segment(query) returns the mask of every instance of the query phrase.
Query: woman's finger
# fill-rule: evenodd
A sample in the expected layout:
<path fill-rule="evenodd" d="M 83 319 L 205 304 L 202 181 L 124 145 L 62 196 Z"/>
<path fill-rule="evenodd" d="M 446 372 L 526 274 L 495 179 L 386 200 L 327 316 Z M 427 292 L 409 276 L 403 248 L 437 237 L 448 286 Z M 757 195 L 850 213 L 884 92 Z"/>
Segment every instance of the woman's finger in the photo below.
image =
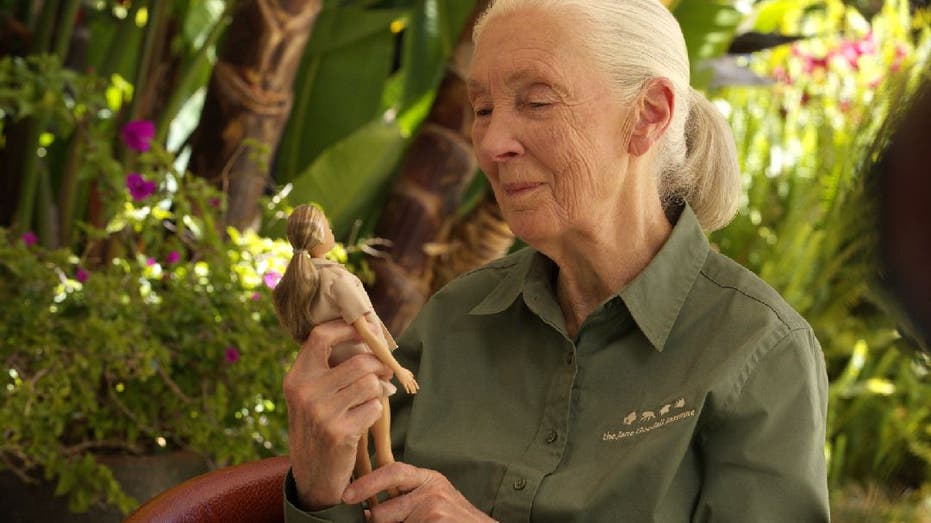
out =
<path fill-rule="evenodd" d="M 396 488 L 403 493 L 410 492 L 428 483 L 432 477 L 432 471 L 415 467 L 401 462 L 395 462 L 379 468 L 353 482 L 346 490 L 343 495 L 343 501 L 348 504 L 355 504 L 390 488 Z"/>
<path fill-rule="evenodd" d="M 416 510 L 420 502 L 413 494 L 405 494 L 380 503 L 371 511 L 367 519 L 368 523 L 390 523 L 408 520 Z"/>
<path fill-rule="evenodd" d="M 340 343 L 359 339 L 357 332 L 351 327 L 341 320 L 335 320 L 319 324 L 314 327 L 302 345 L 299 353 L 294 363 L 293 369 L 303 374 L 320 369 L 329 369 L 329 358 L 333 346 Z"/>
<path fill-rule="evenodd" d="M 370 372 L 360 376 L 356 380 L 334 393 L 332 397 L 332 404 L 337 411 L 342 412 L 348 411 L 369 401 L 382 398 L 384 394 L 383 382 L 373 373 Z"/>

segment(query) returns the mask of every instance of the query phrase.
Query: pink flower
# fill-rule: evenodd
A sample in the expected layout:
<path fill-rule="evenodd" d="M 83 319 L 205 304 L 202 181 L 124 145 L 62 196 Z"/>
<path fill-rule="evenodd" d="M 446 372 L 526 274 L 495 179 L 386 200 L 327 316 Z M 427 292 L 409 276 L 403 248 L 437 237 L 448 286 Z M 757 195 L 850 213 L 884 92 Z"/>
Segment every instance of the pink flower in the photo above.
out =
<path fill-rule="evenodd" d="M 811 74 L 816 70 L 820 69 L 824 70 L 828 68 L 829 57 L 827 56 L 821 58 L 817 58 L 813 56 L 804 56 L 804 62 L 803 69 L 806 74 Z"/>
<path fill-rule="evenodd" d="M 281 274 L 275 271 L 270 271 L 264 274 L 263 279 L 264 283 L 269 289 L 273 289 L 276 287 L 282 276 Z"/>
<path fill-rule="evenodd" d="M 152 266 L 156 265 L 157 261 L 153 258 L 149 257 L 151 258 L 147 258 L 146 263 L 147 266 Z"/>
<path fill-rule="evenodd" d="M 251 295 L 251 299 L 252 301 L 256 301 L 260 300 L 261 296 L 260 293 L 256 292 L 255 292 Z"/>
<path fill-rule="evenodd" d="M 151 142 L 155 135 L 155 125 L 152 121 L 146 120 L 135 120 L 124 125 L 121 131 L 121 137 L 125 144 L 130 148 L 138 152 L 145 152 L 149 150 Z"/>
<path fill-rule="evenodd" d="M 856 43 L 848 41 L 846 41 L 841 44 L 838 54 L 842 56 L 848 63 L 852 69 L 857 70 L 859 69 L 858 61 L 862 53 L 860 45 Z"/>
<path fill-rule="evenodd" d="M 146 180 L 143 176 L 138 173 L 132 172 L 126 178 L 126 185 L 134 201 L 140 201 L 152 195 L 155 191 L 157 187 L 156 183 L 151 181 Z"/>
<path fill-rule="evenodd" d="M 178 262 L 180 258 L 178 251 L 172 251 L 167 255 L 166 259 L 166 263 L 170 265 Z"/>
<path fill-rule="evenodd" d="M 773 70 L 773 76 L 776 80 L 784 83 L 788 85 L 792 85 L 792 80 L 785 68 L 781 66 L 776 66 Z"/>
<path fill-rule="evenodd" d="M 240 357 L 240 353 L 236 347 L 231 346 L 226 348 L 224 353 L 225 359 L 228 363 L 234 363 L 238 361 Z"/>
<path fill-rule="evenodd" d="M 31 231 L 27 231 L 21 235 L 21 240 L 25 245 L 26 247 L 30 247 L 37 243 L 37 236 Z"/>
<path fill-rule="evenodd" d="M 906 49 L 901 46 L 902 45 L 897 45 L 895 51 L 895 55 L 892 63 L 890 69 L 893 73 L 897 73 L 900 69 L 905 57 L 907 53 Z"/>
<path fill-rule="evenodd" d="M 88 278 L 89 274 L 87 271 L 82 268 L 79 267 L 76 272 L 75 279 L 82 284 L 86 282 Z"/>
<path fill-rule="evenodd" d="M 866 37 L 857 42 L 856 46 L 858 51 L 861 55 L 866 54 L 874 54 L 877 50 L 877 46 L 873 37 L 873 33 L 869 33 Z"/>
<path fill-rule="evenodd" d="M 213 197 L 209 199 L 209 204 L 211 207 L 218 208 L 220 207 L 220 199 L 217 197 Z"/>

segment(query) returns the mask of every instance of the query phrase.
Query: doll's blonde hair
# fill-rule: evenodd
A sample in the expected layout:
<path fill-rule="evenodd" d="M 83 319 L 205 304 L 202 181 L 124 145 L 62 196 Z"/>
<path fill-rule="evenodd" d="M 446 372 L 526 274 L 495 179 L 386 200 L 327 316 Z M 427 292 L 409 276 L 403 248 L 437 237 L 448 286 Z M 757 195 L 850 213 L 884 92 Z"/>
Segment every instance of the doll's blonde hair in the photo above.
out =
<path fill-rule="evenodd" d="M 273 301 L 279 321 L 296 342 L 301 343 L 306 339 L 314 325 L 309 315 L 311 302 L 319 289 L 319 274 L 311 258 L 310 251 L 325 240 L 327 220 L 322 210 L 312 205 L 299 205 L 290 215 L 287 224 L 286 233 L 293 250 L 292 256 L 284 274 L 273 291 Z"/>

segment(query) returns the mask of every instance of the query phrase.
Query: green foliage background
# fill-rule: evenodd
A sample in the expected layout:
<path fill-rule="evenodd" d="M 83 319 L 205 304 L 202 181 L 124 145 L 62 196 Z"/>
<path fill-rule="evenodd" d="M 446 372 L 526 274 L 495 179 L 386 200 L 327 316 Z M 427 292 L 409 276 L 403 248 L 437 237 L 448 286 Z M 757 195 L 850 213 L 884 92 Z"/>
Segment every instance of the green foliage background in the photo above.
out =
<path fill-rule="evenodd" d="M 53 480 L 75 511 L 106 502 L 128 511 L 138 500 L 130 500 L 93 455 L 108 452 L 157 452 L 174 448 L 193 448 L 218 466 L 287 452 L 281 378 L 296 348 L 276 326 L 265 279 L 283 271 L 290 249 L 279 239 L 290 202 L 320 201 L 349 247 L 332 253 L 367 277 L 356 238 L 371 228 L 407 145 L 426 116 L 473 2 L 448 0 L 327 0 L 304 57 L 296 83 L 294 108 L 279 151 L 253 150 L 275 165 L 276 193 L 262 203 L 265 215 L 260 236 L 221 229 L 224 197 L 186 173 L 185 140 L 197 123 L 217 44 L 229 22 L 231 1 L 174 1 L 166 8 L 182 27 L 169 46 L 180 60 L 178 80 L 160 113 L 153 150 L 140 155 L 126 152 L 117 136 L 139 87 L 137 69 L 150 13 L 145 2 L 96 2 L 84 9 L 95 44 L 88 49 L 88 69 L 80 73 L 61 66 L 64 52 L 0 59 L 0 148 L 13 127 L 27 121 L 38 153 L 25 177 L 35 177 L 33 225 L 41 245 L 26 245 L 19 231 L 0 231 L 0 428 L 0 467 Z M 883 292 L 875 258 L 873 164 L 887 137 L 891 118 L 920 81 L 928 81 L 930 44 L 928 12 L 910 12 L 906 0 L 888 0 L 869 19 L 839 0 L 680 1 L 674 7 L 689 42 L 696 86 L 706 88 L 713 77 L 704 60 L 720 56 L 739 29 L 800 35 L 802 40 L 737 59 L 766 83 L 708 90 L 733 127 L 747 187 L 737 219 L 710 238 L 717 247 L 767 280 L 812 323 L 824 348 L 832 381 L 827 451 L 835 503 L 854 497 L 885 500 L 927 484 L 931 457 L 931 397 L 927 362 L 901 327 L 894 306 Z M 157 185 L 156 193 L 136 201 L 126 190 L 127 173 L 138 172 Z M 103 203 L 104 226 L 87 226 L 88 195 L 93 184 Z M 921 520 L 919 504 L 909 501 L 908 508 L 874 512 L 878 519 Z M 105 239 L 110 262 L 93 266 L 87 246 Z M 67 218 L 56 239 L 49 209 Z M 10 10 L 21 1 L 2 0 L 0 10 Z"/>
<path fill-rule="evenodd" d="M 755 21 L 757 30 L 819 36 L 756 54 L 745 62 L 753 71 L 775 82 L 763 88 L 730 87 L 715 93 L 717 103 L 727 113 L 736 138 L 747 189 L 737 219 L 712 237 L 720 249 L 770 282 L 813 326 L 825 352 L 831 381 L 827 451 L 832 488 L 851 482 L 883 484 L 893 493 L 916 488 L 926 482 L 931 456 L 931 383 L 928 378 L 927 357 L 918 352 L 916 341 L 901 333 L 895 307 L 884 292 L 877 262 L 876 177 L 883 175 L 873 169 L 897 115 L 919 83 L 930 81 L 931 29 L 925 12 L 912 17 L 907 2 L 889 1 L 870 21 L 840 1 L 804 2 L 806 9 L 799 9 L 798 2 L 762 2 Z"/>

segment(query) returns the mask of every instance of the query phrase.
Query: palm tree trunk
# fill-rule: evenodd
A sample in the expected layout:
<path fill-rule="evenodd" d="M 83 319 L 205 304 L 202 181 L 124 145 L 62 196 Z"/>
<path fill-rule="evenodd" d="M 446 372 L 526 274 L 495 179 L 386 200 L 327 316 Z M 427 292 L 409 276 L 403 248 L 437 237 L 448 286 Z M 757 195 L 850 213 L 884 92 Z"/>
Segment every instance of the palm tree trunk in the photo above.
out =
<path fill-rule="evenodd" d="M 515 237 L 503 217 L 493 193 L 489 190 L 479 205 L 470 213 L 454 225 L 444 244 L 435 249 L 436 257 L 431 283 L 431 293 L 436 291 L 457 276 L 490 262 L 507 254 L 514 243 Z"/>
<path fill-rule="evenodd" d="M 465 189 L 476 173 L 477 165 L 470 138 L 472 112 L 467 97 L 464 74 L 471 57 L 471 34 L 475 19 L 489 5 L 487 0 L 476 2 L 470 21 L 465 26 L 431 112 L 405 156 L 401 170 L 375 231 L 376 236 L 390 240 L 393 246 L 387 257 L 371 259 L 371 266 L 377 276 L 371 294 L 375 308 L 392 333 L 398 334 L 404 330 L 430 295 L 436 258 L 428 253 L 430 246 L 446 243 L 453 226 L 453 219 Z"/>
<path fill-rule="evenodd" d="M 240 229 L 255 227 L 258 221 L 258 200 L 265 190 L 270 178 L 269 160 L 279 143 L 293 100 L 293 82 L 305 47 L 322 6 L 322 0 L 242 0 L 238 4 L 220 51 L 210 82 L 200 123 L 192 138 L 192 171 L 221 187 L 227 194 L 226 223 Z"/>

